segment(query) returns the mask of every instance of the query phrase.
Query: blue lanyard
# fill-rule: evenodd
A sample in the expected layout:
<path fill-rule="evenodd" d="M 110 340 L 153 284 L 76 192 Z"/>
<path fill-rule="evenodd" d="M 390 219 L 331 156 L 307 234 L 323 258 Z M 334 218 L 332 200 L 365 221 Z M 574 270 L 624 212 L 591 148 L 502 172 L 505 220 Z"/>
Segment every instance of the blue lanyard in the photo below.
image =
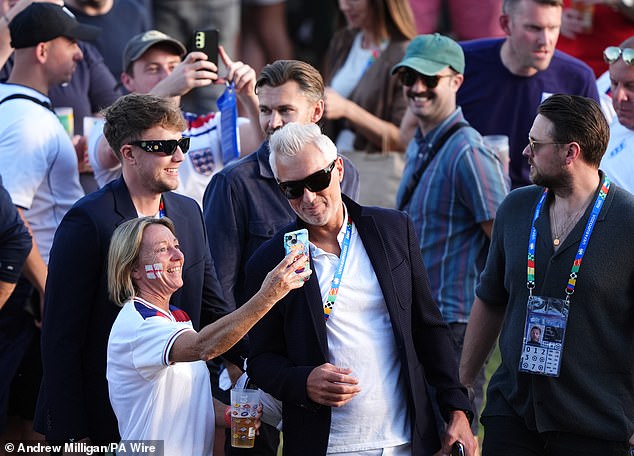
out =
<path fill-rule="evenodd" d="M 224 165 L 238 158 L 239 156 L 239 150 L 237 130 L 237 123 L 238 119 L 236 97 L 234 82 L 228 83 L 224 93 L 218 99 L 216 103 L 221 113 L 220 124 L 221 122 L 221 141 L 222 159 Z"/>
<path fill-rule="evenodd" d="M 575 257 L 566 289 L 566 301 L 569 301 L 570 297 L 574 292 L 579 270 L 598 216 L 608 194 L 611 182 L 607 177 L 605 177 L 593 206 L 591 214 L 586 224 L 585 230 Z M 532 220 L 528 248 L 527 286 L 529 290 L 529 293 L 532 297 L 532 291 L 535 286 L 535 247 L 537 235 L 537 231 L 535 227 L 535 222 L 541 212 L 542 207 L 549 189 L 544 190 L 536 207 Z"/>
<path fill-rule="evenodd" d="M 334 306 L 337 295 L 349 249 L 352 230 L 352 220 L 348 217 L 346 232 L 342 243 L 342 247 L 338 266 L 331 283 L 331 287 L 327 298 L 323 305 L 324 311 L 324 319 L 327 321 Z"/>

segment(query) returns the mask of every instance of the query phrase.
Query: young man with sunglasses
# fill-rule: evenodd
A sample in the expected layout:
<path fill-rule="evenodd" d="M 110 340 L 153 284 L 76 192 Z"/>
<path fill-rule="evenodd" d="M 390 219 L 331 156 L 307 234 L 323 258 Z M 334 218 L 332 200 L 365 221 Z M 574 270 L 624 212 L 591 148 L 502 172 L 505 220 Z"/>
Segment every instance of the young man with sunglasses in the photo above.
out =
<path fill-rule="evenodd" d="M 436 34 L 416 36 L 407 48 L 403 60 L 392 68 L 403 83 L 403 96 L 407 101 L 409 110 L 416 118 L 418 127 L 406 153 L 406 163 L 397 197 L 397 207 L 409 214 L 417 233 L 423 260 L 428 272 L 432 294 L 450 328 L 456 344 L 455 359 L 459 360 L 465 330 L 475 295 L 475 287 L 486 258 L 493 222 L 497 208 L 507 194 L 508 185 L 499 159 L 484 145 L 481 135 L 465 121 L 460 108 L 456 106 L 456 94 L 464 79 L 464 56 L 460 45 L 448 37 Z M 475 393 L 473 406 L 477 413 L 482 403 L 484 376 L 483 370 L 474 385 L 470 385 Z M 473 420 L 473 432 L 477 435 L 477 420 Z"/>
<path fill-rule="evenodd" d="M 617 186 L 598 168 L 608 142 L 609 127 L 597 102 L 584 97 L 555 94 L 540 105 L 523 153 L 530 165 L 530 178 L 536 184 L 512 191 L 498 209 L 486 265 L 481 275 L 466 335 L 460 367 L 461 379 L 464 384 L 471 384 L 498 336 L 502 362 L 489 382 L 486 406 L 482 414 L 484 430 L 483 454 L 489 456 L 627 456 L 630 445 L 634 445 L 634 316 L 634 259 L 629 248 L 634 227 L 634 196 Z M 543 327 L 539 348 L 529 343 L 532 326 Z"/>
<path fill-rule="evenodd" d="M 435 385 L 443 415 L 449 424 L 442 442 L 443 453 L 448 454 L 455 441 L 463 442 L 469 456 L 474 456 L 477 445 L 469 427 L 471 412 L 466 391 L 458 381 L 451 336 L 431 295 L 414 228 L 408 216 L 401 211 L 360 206 L 340 192 L 345 170 L 334 144 L 316 125 L 291 123 L 273 134 L 270 141 L 270 165 L 280 188 L 296 216 L 293 222 L 283 227 L 254 253 L 247 265 L 246 296 L 253 294 L 267 264 L 284 255 L 284 233 L 303 228 L 308 230 L 312 274 L 301 292 L 290 292 L 250 333 L 250 354 L 248 372 L 262 389 L 283 402 L 284 454 L 310 456 L 387 454 L 395 456 L 433 454 L 442 448 L 426 384 Z"/>
<path fill-rule="evenodd" d="M 289 122 L 298 122 L 303 124 L 319 122 L 324 112 L 324 84 L 321 74 L 313 67 L 307 63 L 295 60 L 278 60 L 264 67 L 256 81 L 256 92 L 259 98 L 260 126 L 267 138 L 257 151 L 227 166 L 213 177 L 205 193 L 203 208 L 212 258 L 219 267 L 217 272 L 228 303 L 234 310 L 247 300 L 244 287 L 246 262 L 256 249 L 282 227 L 294 220 L 294 215 L 283 193 L 279 190 L 269 163 L 269 136 Z M 344 158 L 346 173 L 342 187 L 344 193 L 355 200 L 359 195 L 359 175 L 353 164 Z M 256 450 L 230 449 L 232 455 L 245 450 L 260 454 L 275 455 L 277 449 L 276 438 L 267 437 L 269 449 L 264 448 L 263 438 L 256 438 Z M 278 434 L 264 424 L 262 434 Z"/>
<path fill-rule="evenodd" d="M 465 117 L 481 135 L 505 135 L 509 137 L 510 151 L 510 180 L 513 188 L 530 184 L 529 167 L 522 154 L 528 132 L 538 105 L 549 96 L 555 93 L 565 93 L 586 96 L 599 101 L 594 74 L 586 64 L 555 49 L 560 30 L 563 0 L 504 0 L 500 23 L 507 38 L 484 39 L 461 43 L 465 54 L 465 80 L 457 95 L 457 102 L 462 108 Z"/>
<path fill-rule="evenodd" d="M 634 138 L 634 37 L 630 37 L 618 46 L 611 46 L 606 48 L 603 53 L 604 59 L 609 65 L 610 89 L 609 93 L 616 116 L 610 123 L 610 140 L 605 154 L 601 162 L 601 169 L 615 182 L 620 186 L 634 193 Z"/>
<path fill-rule="evenodd" d="M 180 247 L 188 258 L 183 274 L 184 287 L 172 297 L 172 303 L 186 311 L 197 330 L 225 312 L 226 308 L 210 255 L 200 209 L 194 200 L 172 192 L 179 184 L 179 168 L 189 145 L 189 139 L 181 136 L 186 124 L 178 107 L 168 100 L 148 95 L 131 94 L 121 98 L 105 111 L 104 135 L 122 163 L 122 177 L 80 200 L 65 216 L 56 232 L 51 254 L 42 340 L 44 375 L 38 404 L 37 429 L 46 434 L 47 440 L 62 441 L 88 439 L 95 444 L 107 444 L 119 441 L 117 423 L 109 401 L 106 377 L 106 349 L 109 332 L 120 308 L 107 297 L 107 254 L 112 233 L 116 227 L 125 221 L 139 216 L 168 217 L 174 222 L 180 241 Z"/>

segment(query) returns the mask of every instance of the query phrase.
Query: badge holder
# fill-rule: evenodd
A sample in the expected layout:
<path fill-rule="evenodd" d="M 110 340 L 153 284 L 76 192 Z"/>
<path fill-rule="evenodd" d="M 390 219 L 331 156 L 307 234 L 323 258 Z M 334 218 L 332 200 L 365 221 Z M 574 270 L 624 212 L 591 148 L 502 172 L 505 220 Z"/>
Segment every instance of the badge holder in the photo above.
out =
<path fill-rule="evenodd" d="M 569 310 L 569 301 L 557 298 L 534 296 L 530 295 L 527 304 L 527 314 L 519 370 L 523 372 L 558 377 L 560 372 L 561 358 Z"/>

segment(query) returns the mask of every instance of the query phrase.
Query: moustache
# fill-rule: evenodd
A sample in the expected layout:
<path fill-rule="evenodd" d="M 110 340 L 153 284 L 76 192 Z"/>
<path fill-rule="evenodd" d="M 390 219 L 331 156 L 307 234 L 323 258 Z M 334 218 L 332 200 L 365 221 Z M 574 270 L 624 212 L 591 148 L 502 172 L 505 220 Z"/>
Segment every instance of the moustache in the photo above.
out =
<path fill-rule="evenodd" d="M 406 94 L 408 98 L 421 97 L 426 97 L 431 99 L 435 97 L 434 93 L 430 91 L 421 92 L 417 92 L 410 89 L 406 93 Z"/>

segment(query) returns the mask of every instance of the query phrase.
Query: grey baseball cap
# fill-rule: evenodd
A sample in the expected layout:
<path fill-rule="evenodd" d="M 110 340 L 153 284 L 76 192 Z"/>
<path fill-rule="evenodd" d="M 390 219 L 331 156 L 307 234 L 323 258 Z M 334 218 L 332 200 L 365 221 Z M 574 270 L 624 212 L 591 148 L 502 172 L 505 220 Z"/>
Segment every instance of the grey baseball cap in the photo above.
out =
<path fill-rule="evenodd" d="M 151 47 L 160 43 L 165 43 L 172 46 L 176 54 L 182 57 L 187 53 L 185 46 L 179 41 L 171 37 L 166 34 L 156 30 L 150 30 L 135 36 L 127 43 L 123 53 L 122 66 L 123 70 L 126 71 L 131 63 L 137 60 Z"/>

